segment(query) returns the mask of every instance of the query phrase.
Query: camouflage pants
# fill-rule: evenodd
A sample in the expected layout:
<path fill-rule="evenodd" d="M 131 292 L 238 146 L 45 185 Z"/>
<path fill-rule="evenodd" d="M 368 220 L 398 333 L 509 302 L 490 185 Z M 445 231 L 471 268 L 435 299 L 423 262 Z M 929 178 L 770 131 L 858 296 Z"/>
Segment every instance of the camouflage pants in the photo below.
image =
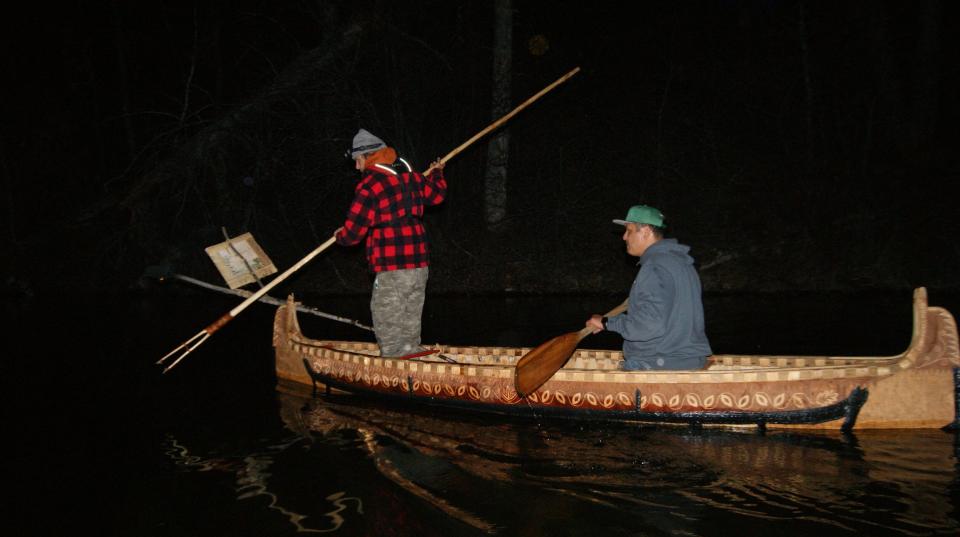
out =
<path fill-rule="evenodd" d="M 428 277 L 428 267 L 378 272 L 374 281 L 370 306 L 375 334 L 382 356 L 401 356 L 417 352 L 420 344 L 421 318 L 425 295 L 425 290 Z"/>

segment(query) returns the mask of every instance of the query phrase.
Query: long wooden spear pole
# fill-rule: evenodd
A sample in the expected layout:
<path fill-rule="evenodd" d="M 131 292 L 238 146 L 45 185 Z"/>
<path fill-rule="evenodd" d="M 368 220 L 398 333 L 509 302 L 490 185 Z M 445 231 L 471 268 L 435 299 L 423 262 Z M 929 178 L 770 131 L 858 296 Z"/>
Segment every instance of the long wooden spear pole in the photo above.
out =
<path fill-rule="evenodd" d="M 336 234 L 268 284 L 250 296 L 242 303 L 202 330 L 156 362 L 159 366 L 172 356 L 180 352 L 177 358 L 164 369 L 163 373 L 168 372 L 214 333 L 238 315 L 251 304 L 259 299 L 274 287 L 310 261 L 336 241 Z M 547 93 L 579 72 L 580 68 L 576 67 L 516 107 L 511 111 L 485 128 L 440 159 L 439 163 L 443 164 L 480 138 L 509 121 L 512 117 Z M 431 166 L 424 174 L 430 173 L 435 167 Z"/>
<path fill-rule="evenodd" d="M 499 127 L 511 119 L 515 115 L 547 93 L 579 72 L 580 68 L 576 67 L 516 107 L 511 111 L 469 139 L 440 159 L 439 163 L 444 164 L 450 159 L 462 151 L 480 138 Z M 424 175 L 428 174 L 434 169 L 433 165 L 424 172 Z"/>
<path fill-rule="evenodd" d="M 164 374 L 174 367 L 214 333 L 228 323 L 250 305 L 258 300 L 270 290 L 306 264 L 334 243 L 336 239 L 336 233 L 329 239 L 272 281 L 250 296 L 239 305 L 199 332 L 156 362 L 158 365 L 164 363 L 168 358 L 181 351 L 178 357 L 163 370 Z"/>

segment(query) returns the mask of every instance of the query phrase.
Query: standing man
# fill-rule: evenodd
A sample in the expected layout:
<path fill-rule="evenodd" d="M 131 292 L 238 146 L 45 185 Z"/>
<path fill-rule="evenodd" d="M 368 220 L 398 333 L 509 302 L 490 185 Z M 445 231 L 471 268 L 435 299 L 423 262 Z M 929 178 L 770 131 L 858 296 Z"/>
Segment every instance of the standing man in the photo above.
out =
<path fill-rule="evenodd" d="M 437 159 L 426 176 L 415 171 L 379 138 L 364 129 L 359 129 L 348 152 L 361 176 L 343 226 L 336 234 L 337 243 L 347 246 L 356 244 L 366 236 L 366 256 L 375 277 L 370 305 L 374 329 L 381 356 L 404 356 L 420 350 L 421 318 L 428 275 L 429 247 L 422 219 L 425 206 L 437 205 L 444 200 L 447 188 L 443 173 L 443 163 Z"/>
<path fill-rule="evenodd" d="M 688 247 L 672 239 L 663 239 L 664 219 L 660 210 L 644 205 L 631 206 L 624 220 L 612 220 L 617 224 L 625 226 L 623 237 L 628 254 L 639 257 L 640 269 L 632 285 L 626 312 L 609 318 L 594 315 L 584 323 L 596 332 L 607 329 L 623 336 L 623 370 L 684 370 L 705 368 L 707 359 L 712 353 L 705 331 L 701 284 Z"/>

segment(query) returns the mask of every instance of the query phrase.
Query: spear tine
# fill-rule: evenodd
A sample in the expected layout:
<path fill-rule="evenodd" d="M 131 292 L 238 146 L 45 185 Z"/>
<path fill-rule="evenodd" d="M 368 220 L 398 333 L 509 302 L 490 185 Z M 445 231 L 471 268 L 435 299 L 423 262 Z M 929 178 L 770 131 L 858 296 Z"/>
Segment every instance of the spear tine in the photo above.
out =
<path fill-rule="evenodd" d="M 210 334 L 202 331 L 203 336 L 201 339 L 191 346 L 173 362 L 163 370 L 162 374 L 166 373 L 174 367 L 191 352 L 195 349 L 201 344 L 209 338 Z"/>
<path fill-rule="evenodd" d="M 202 330 L 187 340 L 164 356 L 154 364 L 159 365 L 166 361 L 169 357 L 173 355 L 185 347 L 186 347 L 199 337 L 206 333 L 206 330 Z"/>

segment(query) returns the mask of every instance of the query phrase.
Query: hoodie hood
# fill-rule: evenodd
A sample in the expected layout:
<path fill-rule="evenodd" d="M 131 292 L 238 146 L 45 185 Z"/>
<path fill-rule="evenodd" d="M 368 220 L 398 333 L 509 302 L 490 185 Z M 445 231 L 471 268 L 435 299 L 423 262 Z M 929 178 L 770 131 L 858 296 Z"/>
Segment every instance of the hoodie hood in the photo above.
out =
<path fill-rule="evenodd" d="M 663 255 L 672 257 L 684 264 L 694 264 L 694 259 L 689 254 L 690 247 L 686 245 L 681 244 L 673 237 L 668 239 L 661 239 L 649 247 L 639 259 L 640 265 L 653 257 Z"/>

